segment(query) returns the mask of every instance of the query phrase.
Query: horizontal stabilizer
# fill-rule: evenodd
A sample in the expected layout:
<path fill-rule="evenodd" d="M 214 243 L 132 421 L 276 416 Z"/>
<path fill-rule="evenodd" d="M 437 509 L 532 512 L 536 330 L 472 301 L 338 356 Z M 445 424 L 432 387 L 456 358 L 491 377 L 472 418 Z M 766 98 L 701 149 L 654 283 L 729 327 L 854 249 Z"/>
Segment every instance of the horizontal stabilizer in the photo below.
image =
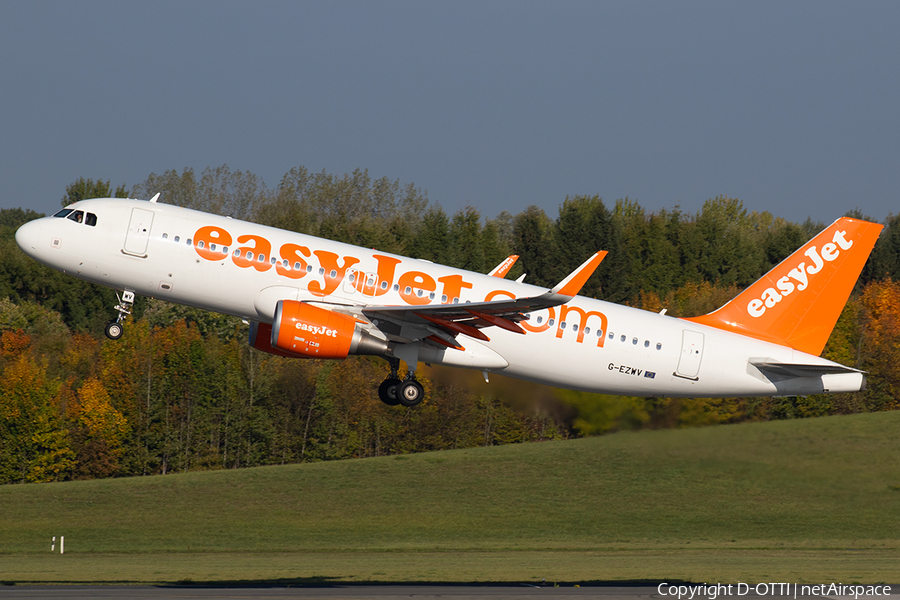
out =
<path fill-rule="evenodd" d="M 863 373 L 863 371 L 837 364 L 803 364 L 774 362 L 763 360 L 757 360 L 751 359 L 750 363 L 761 371 L 771 373 L 777 375 L 791 377 L 817 377 L 823 375 L 832 374 Z"/>

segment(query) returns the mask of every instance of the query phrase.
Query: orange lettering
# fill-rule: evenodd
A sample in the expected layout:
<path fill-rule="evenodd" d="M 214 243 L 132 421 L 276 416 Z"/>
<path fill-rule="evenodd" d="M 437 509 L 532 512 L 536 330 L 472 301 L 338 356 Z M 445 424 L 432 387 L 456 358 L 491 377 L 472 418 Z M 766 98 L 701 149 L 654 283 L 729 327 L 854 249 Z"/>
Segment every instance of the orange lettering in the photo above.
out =
<path fill-rule="evenodd" d="M 473 284 L 464 281 L 461 275 L 451 275 L 439 278 L 438 281 L 443 284 L 442 294 L 447 297 L 446 303 L 452 303 L 454 299 L 460 297 L 462 289 L 473 289 Z"/>
<path fill-rule="evenodd" d="M 306 247 L 295 244 L 288 243 L 280 247 L 280 256 L 282 260 L 287 260 L 289 264 L 285 267 L 282 262 L 276 263 L 276 270 L 278 274 L 294 279 L 300 279 L 306 275 L 308 263 L 303 257 L 310 257 L 310 250 Z M 299 262 L 300 269 L 294 269 L 293 265 Z"/>
<path fill-rule="evenodd" d="M 324 286 L 316 281 L 311 281 L 308 287 L 309 291 L 316 295 L 323 296 L 329 295 L 337 289 L 344 277 L 348 268 L 353 265 L 359 263 L 359 259 L 352 257 L 344 257 L 342 266 L 338 265 L 338 255 L 332 252 L 321 250 L 316 250 L 312 252 L 319 258 L 320 265 L 324 272 Z"/>
<path fill-rule="evenodd" d="M 373 255 L 378 264 L 377 269 L 377 278 L 373 285 L 368 285 L 365 274 L 359 273 L 359 278 L 355 283 L 356 289 L 366 295 L 376 297 L 386 294 L 390 289 L 393 282 L 396 266 L 402 261 L 398 258 L 380 255 Z M 381 286 L 381 282 L 386 282 L 385 286 Z"/>
<path fill-rule="evenodd" d="M 220 248 L 215 251 L 211 250 L 212 245 L 217 244 L 226 248 L 232 244 L 232 235 L 222 228 L 214 226 L 207 226 L 198 229 L 194 236 L 193 245 L 198 254 L 204 259 L 214 261 L 221 260 L 225 257 Z"/>
<path fill-rule="evenodd" d="M 600 318 L 601 322 L 601 327 L 600 331 L 604 332 L 607 330 L 608 322 L 607 317 L 602 313 L 594 311 L 590 311 L 586 312 L 577 306 L 563 305 L 560 308 L 560 317 L 556 337 L 561 338 L 563 334 L 562 324 L 565 320 L 569 312 L 574 312 L 578 314 L 580 318 L 580 326 L 577 335 L 576 343 L 582 343 L 584 339 L 586 323 L 589 317 L 596 316 Z M 604 335 L 599 335 L 597 347 L 603 347 L 604 343 Z"/>
<path fill-rule="evenodd" d="M 435 291 L 436 284 L 433 278 L 422 272 L 414 271 L 410 271 L 400 276 L 398 283 L 400 296 L 408 303 L 414 305 L 422 305 L 430 303 L 430 297 L 425 295 L 418 296 L 415 291 L 419 289 L 429 293 Z"/>
<path fill-rule="evenodd" d="M 238 243 L 254 242 L 254 246 L 250 247 L 243 246 L 236 249 L 241 255 L 233 255 L 233 261 L 238 267 L 245 268 L 252 267 L 261 272 L 269 270 L 272 266 L 269 261 L 269 256 L 271 253 L 271 244 L 267 239 L 254 235 L 242 235 L 237 238 Z M 252 259 L 247 256 L 249 251 L 254 253 Z"/>
<path fill-rule="evenodd" d="M 485 302 L 490 301 L 499 296 L 505 296 L 511 299 L 515 299 L 517 297 L 513 293 L 503 290 L 494 290 L 485 297 Z"/>
<path fill-rule="evenodd" d="M 535 333 L 539 333 L 547 330 L 551 326 L 550 321 L 555 318 L 555 310 L 552 306 L 546 310 L 548 310 L 548 317 L 543 325 L 534 326 L 530 325 L 528 321 L 522 321 L 518 323 L 521 327 L 527 331 Z"/>

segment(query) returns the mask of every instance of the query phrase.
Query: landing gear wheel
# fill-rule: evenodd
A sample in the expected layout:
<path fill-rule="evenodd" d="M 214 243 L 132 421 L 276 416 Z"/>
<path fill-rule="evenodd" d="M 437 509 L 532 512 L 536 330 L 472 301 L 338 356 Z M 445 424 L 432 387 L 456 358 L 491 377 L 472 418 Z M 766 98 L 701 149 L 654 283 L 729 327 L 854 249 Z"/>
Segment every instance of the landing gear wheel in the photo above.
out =
<path fill-rule="evenodd" d="M 121 297 L 116 291 L 118 302 L 114 309 L 118 312 L 118 317 L 116 321 L 108 323 L 105 329 L 105 333 L 108 338 L 112 340 L 117 340 L 121 338 L 124 332 L 124 328 L 123 323 L 131 313 L 135 297 L 134 291 L 124 290 Z"/>
<path fill-rule="evenodd" d="M 120 323 L 116 322 L 111 322 L 107 324 L 105 329 L 105 333 L 108 338 L 112 340 L 117 340 L 121 338 L 124 332 L 124 328 Z"/>
<path fill-rule="evenodd" d="M 399 404 L 400 400 L 398 396 L 399 389 L 403 382 L 397 378 L 391 378 L 389 377 L 380 384 L 378 392 L 379 397 L 383 403 L 393 406 Z"/>
<path fill-rule="evenodd" d="M 407 407 L 411 407 L 420 403 L 424 397 L 424 390 L 421 384 L 415 380 L 409 380 L 402 383 L 397 390 L 397 394 L 400 404 Z"/>

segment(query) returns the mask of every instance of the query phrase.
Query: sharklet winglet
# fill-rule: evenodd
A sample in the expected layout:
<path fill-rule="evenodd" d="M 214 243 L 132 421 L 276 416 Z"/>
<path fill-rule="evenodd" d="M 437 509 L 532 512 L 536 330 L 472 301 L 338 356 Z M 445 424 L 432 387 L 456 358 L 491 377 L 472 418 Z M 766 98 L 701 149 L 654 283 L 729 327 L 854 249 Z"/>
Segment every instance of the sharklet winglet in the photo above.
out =
<path fill-rule="evenodd" d="M 573 297 L 577 295 L 585 284 L 608 253 L 607 251 L 598 251 L 556 286 L 549 291 L 550 295 L 554 295 L 568 297 Z"/>

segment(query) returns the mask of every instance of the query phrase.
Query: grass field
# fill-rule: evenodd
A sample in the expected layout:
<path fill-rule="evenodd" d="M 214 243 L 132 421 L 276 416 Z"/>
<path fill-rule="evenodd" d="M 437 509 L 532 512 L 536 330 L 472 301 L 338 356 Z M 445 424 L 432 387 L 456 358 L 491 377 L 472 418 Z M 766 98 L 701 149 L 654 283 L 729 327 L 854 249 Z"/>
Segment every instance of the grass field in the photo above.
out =
<path fill-rule="evenodd" d="M 494 581 L 498 582 L 646 580 L 840 582 L 900 582 L 900 412 L 612 435 L 588 439 L 337 462 L 124 479 L 0 487 L 0 582 L 330 581 Z M 52 535 L 66 537 L 66 555 L 50 554 Z"/>

